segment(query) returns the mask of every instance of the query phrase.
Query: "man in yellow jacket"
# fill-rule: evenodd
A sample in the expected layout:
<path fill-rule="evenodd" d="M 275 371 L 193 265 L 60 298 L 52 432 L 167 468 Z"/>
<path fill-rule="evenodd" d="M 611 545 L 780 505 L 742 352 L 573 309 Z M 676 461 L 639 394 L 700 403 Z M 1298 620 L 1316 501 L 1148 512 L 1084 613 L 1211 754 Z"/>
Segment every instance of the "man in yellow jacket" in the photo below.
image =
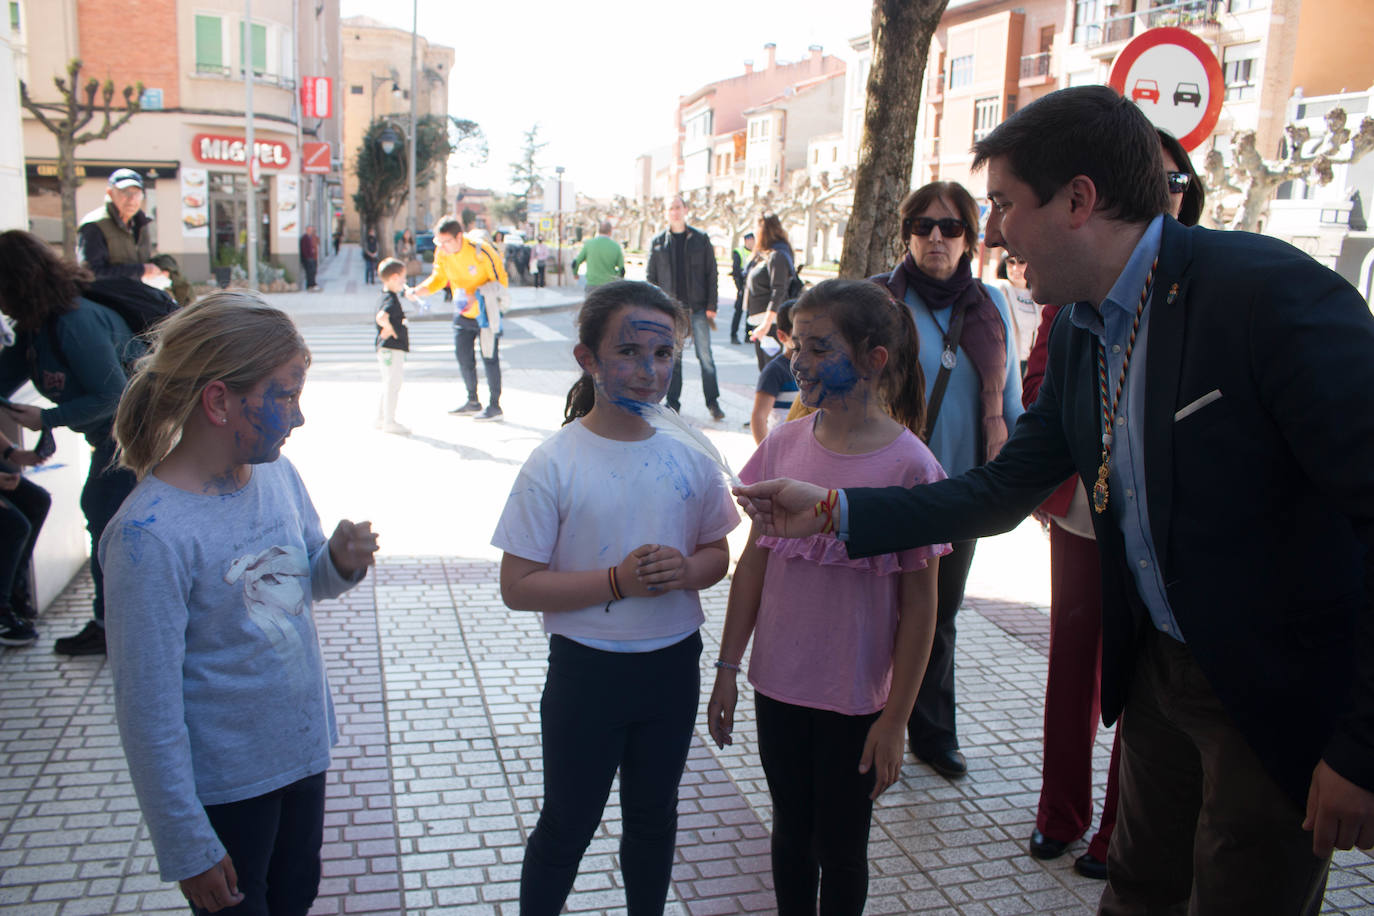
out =
<path fill-rule="evenodd" d="M 501 258 L 489 244 L 466 238 L 458 219 L 444 218 L 434 230 L 435 252 L 433 271 L 425 281 L 404 291 L 409 299 L 417 302 L 447 286 L 453 288 L 455 309 L 453 322 L 456 357 L 467 389 L 467 403 L 449 412 L 456 415 L 475 415 L 476 420 L 499 420 L 504 416 L 500 406 L 501 380 L 498 354 L 500 318 L 496 297 L 489 293 L 508 286 L 508 277 Z M 474 349 L 480 338 L 484 368 L 490 394 L 485 411 L 477 397 L 477 375 Z M 498 284 L 485 292 L 481 289 L 489 284 Z"/>

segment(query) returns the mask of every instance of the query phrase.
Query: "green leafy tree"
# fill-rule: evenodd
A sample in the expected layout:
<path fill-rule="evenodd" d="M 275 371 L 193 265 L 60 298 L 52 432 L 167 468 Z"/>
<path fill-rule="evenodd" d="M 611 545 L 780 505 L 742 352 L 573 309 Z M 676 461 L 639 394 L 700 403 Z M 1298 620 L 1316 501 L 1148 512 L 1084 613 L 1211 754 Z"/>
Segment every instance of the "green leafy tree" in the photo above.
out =
<path fill-rule="evenodd" d="M 81 61 L 73 58 L 67 65 L 66 77 L 53 77 L 61 100 L 56 102 L 34 101 L 24 80 L 19 83 L 21 105 L 47 130 L 56 137 L 64 255 L 74 258 L 77 228 L 76 195 L 79 182 L 76 171 L 76 150 L 78 146 L 106 138 L 141 110 L 142 83 L 122 88 L 124 111 L 116 116 L 112 105 L 115 94 L 114 81 L 89 78 L 83 86 L 80 81 Z M 98 113 L 104 113 L 101 129 L 83 131 Z"/>
<path fill-rule="evenodd" d="M 364 229 L 375 228 L 385 218 L 395 213 L 406 203 L 408 188 L 406 135 L 391 119 L 377 118 L 370 124 L 355 154 L 355 171 L 359 185 L 353 199 Z M 485 155 L 485 138 L 479 126 L 473 121 L 437 115 L 425 115 L 418 120 L 416 152 L 416 188 L 426 187 L 438 177 L 452 154 Z M 382 135 L 390 128 L 397 138 L 392 153 L 386 153 L 382 146 Z"/>
<path fill-rule="evenodd" d="M 529 199 L 536 194 L 543 177 L 537 163 L 538 154 L 549 144 L 538 140 L 539 126 L 537 122 L 525 133 L 521 159 L 510 163 L 510 183 L 517 193 L 512 195 L 508 215 L 512 223 L 519 227 L 527 222 Z"/>

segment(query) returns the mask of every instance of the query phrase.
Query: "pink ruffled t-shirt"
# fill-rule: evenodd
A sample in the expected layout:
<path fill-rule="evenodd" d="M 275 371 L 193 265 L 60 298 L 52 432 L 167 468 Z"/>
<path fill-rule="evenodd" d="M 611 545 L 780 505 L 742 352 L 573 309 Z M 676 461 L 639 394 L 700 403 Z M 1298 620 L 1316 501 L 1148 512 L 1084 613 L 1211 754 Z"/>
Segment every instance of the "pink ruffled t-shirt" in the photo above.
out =
<path fill-rule="evenodd" d="M 777 701 L 852 715 L 870 714 L 885 707 L 891 684 L 891 661 L 898 618 L 900 573 L 921 570 L 931 558 L 950 553 L 950 545 L 942 544 L 862 559 L 850 559 L 844 545 L 831 534 L 798 539 L 760 537 L 757 545 L 768 550 L 763 589 L 748 670 L 750 684 Z M 746 484 L 783 476 L 833 488 L 856 487 L 911 486 L 943 479 L 947 476 L 927 446 L 906 429 L 889 445 L 861 456 L 836 453 L 820 445 L 814 434 L 815 414 L 782 425 L 770 433 L 738 475 Z"/>

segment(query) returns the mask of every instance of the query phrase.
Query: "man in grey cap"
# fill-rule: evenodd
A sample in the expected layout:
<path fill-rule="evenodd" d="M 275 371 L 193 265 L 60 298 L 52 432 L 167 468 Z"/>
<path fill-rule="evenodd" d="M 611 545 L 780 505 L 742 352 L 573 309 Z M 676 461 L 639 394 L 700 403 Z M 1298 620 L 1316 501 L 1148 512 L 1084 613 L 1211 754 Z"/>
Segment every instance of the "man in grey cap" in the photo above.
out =
<path fill-rule="evenodd" d="M 121 168 L 109 175 L 105 204 L 85 216 L 79 225 L 77 253 L 78 260 L 92 271 L 97 278 L 124 277 L 135 280 L 169 276 L 167 272 L 152 262 L 152 241 L 151 218 L 142 211 L 145 195 L 142 177 L 133 169 Z"/>

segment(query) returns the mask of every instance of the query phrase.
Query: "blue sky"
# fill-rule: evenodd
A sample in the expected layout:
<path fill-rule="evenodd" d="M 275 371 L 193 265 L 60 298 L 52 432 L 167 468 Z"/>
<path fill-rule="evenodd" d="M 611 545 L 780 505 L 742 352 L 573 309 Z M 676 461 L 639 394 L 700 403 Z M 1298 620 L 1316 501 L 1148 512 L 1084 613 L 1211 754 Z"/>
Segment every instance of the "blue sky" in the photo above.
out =
<path fill-rule="evenodd" d="M 419 33 L 434 42 L 455 47 L 457 60 L 450 90 L 450 113 L 479 122 L 488 136 L 490 155 L 486 166 L 458 169 L 455 178 L 470 185 L 506 190 L 510 161 L 519 157 L 524 132 L 539 122 L 541 139 L 549 141 L 539 163 L 548 170 L 561 164 L 579 192 L 600 196 L 630 192 L 636 155 L 672 141 L 676 99 L 708 82 L 741 73 L 746 58 L 762 67 L 765 42 L 776 42 L 778 60 L 800 60 L 810 44 L 822 44 L 826 53 L 852 60 L 848 39 L 869 32 L 872 5 L 866 0 L 791 0 L 781 3 L 703 1 L 692 4 L 594 0 L 572 5 L 563 0 L 528 0 L 522 4 L 441 0 L 418 0 Z M 411 27 L 411 5 L 400 0 L 341 0 L 342 16 L 365 15 L 402 29 Z"/>

